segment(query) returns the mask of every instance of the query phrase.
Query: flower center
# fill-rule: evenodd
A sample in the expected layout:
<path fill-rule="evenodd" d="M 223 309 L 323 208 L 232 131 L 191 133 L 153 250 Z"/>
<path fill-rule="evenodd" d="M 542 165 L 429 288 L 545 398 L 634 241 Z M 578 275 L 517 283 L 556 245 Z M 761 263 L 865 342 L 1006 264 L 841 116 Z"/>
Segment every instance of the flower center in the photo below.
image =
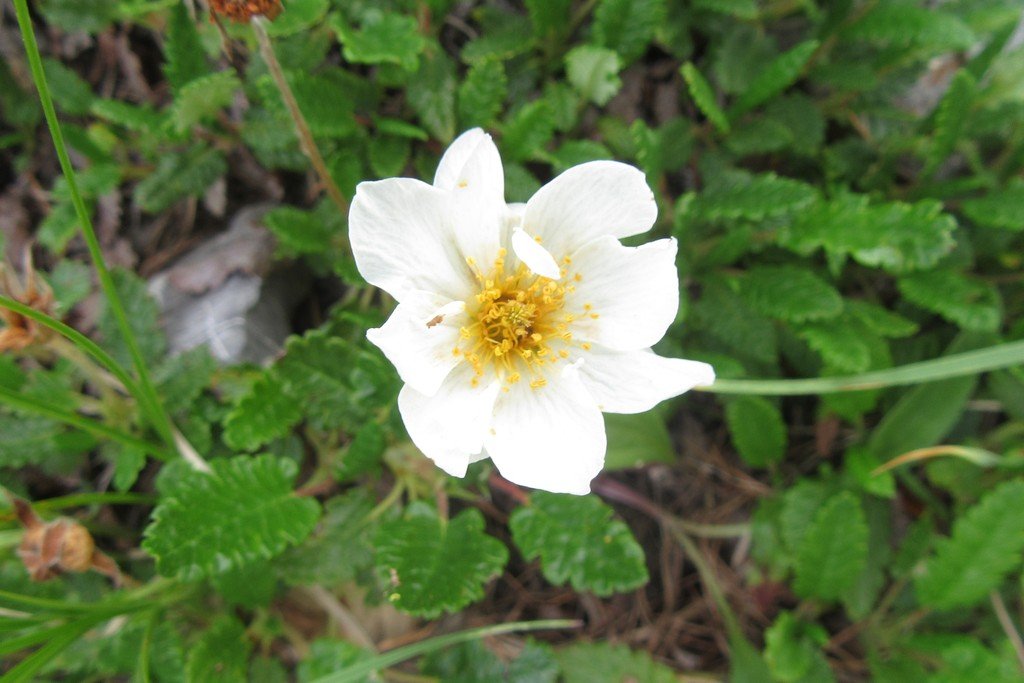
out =
<path fill-rule="evenodd" d="M 569 349 L 574 346 L 571 325 L 579 315 L 566 310 L 567 295 L 575 292 L 574 282 L 581 278 L 577 275 L 566 284 L 569 259 L 565 259 L 561 281 L 537 275 L 521 264 L 512 272 L 507 272 L 505 261 L 506 251 L 501 249 L 489 273 L 484 274 L 471 258 L 467 260 L 481 288 L 474 301 L 466 302 L 472 323 L 460 329 L 460 345 L 453 350 L 454 355 L 463 355 L 474 369 L 473 386 L 477 386 L 480 379 L 490 367 L 508 386 L 527 378 L 532 388 L 540 388 L 546 384 L 545 372 L 548 366 L 570 356 Z M 583 314 L 596 319 L 597 314 L 587 305 Z M 575 345 L 589 350 L 589 343 Z"/>

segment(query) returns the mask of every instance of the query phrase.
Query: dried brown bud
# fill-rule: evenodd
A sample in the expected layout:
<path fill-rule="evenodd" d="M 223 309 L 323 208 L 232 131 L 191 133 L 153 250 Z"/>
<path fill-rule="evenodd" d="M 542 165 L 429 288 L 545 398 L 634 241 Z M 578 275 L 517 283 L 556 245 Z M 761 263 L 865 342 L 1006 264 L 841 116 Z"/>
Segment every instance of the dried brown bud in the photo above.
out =
<path fill-rule="evenodd" d="M 210 7 L 213 12 L 226 17 L 236 22 L 247 23 L 255 16 L 261 15 L 271 20 L 277 17 L 283 9 L 280 0 L 210 0 Z"/>
<path fill-rule="evenodd" d="M 0 262 L 0 292 L 42 313 L 53 316 L 54 298 L 48 285 L 35 274 L 30 251 L 26 249 L 24 257 L 23 272 L 23 280 L 18 278 L 10 267 Z M 7 308 L 0 307 L 0 319 L 6 324 L 0 331 L 0 351 L 10 350 L 19 351 L 34 345 L 43 343 L 53 335 L 53 331 Z"/>
<path fill-rule="evenodd" d="M 46 581 L 66 572 L 83 572 L 95 569 L 110 577 L 119 586 L 124 579 L 116 565 L 109 557 L 96 549 L 94 540 L 86 528 L 74 520 L 62 518 L 46 523 L 42 522 L 27 502 L 12 497 L 15 513 L 25 532 L 17 552 L 33 581 Z"/>

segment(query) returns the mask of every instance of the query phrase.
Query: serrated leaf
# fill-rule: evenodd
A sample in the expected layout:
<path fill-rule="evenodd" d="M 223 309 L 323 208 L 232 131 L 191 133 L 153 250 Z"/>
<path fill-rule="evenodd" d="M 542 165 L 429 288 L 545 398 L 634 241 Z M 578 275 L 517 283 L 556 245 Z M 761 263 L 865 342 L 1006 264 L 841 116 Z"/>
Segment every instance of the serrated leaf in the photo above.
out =
<path fill-rule="evenodd" d="M 810 40 L 796 46 L 773 60 L 757 75 L 730 110 L 730 115 L 735 118 L 769 100 L 796 82 L 819 45 L 818 41 Z"/>
<path fill-rule="evenodd" d="M 350 480 L 367 473 L 379 471 L 381 461 L 386 445 L 384 431 L 377 422 L 369 422 L 357 431 L 347 448 L 341 461 L 334 473 L 336 478 L 341 481 Z"/>
<path fill-rule="evenodd" d="M 46 78 L 56 106 L 59 110 L 72 115 L 83 115 L 88 113 L 95 97 L 89 84 L 85 81 L 74 71 L 59 61 L 45 57 L 42 61 Z"/>
<path fill-rule="evenodd" d="M 566 77 L 583 99 L 590 101 L 599 106 L 605 105 L 621 89 L 622 83 L 618 75 L 621 66 L 618 54 L 612 50 L 588 45 L 581 45 L 570 51 L 566 56 Z"/>
<path fill-rule="evenodd" d="M 877 44 L 907 47 L 914 46 L 942 50 L 955 50 L 971 48 L 977 41 L 971 29 L 952 13 L 921 7 L 906 3 L 879 3 L 860 19 L 843 30 L 844 37 Z"/>
<path fill-rule="evenodd" d="M 261 558 L 269 558 L 280 553 L 286 546 L 303 540 L 313 529 L 319 516 L 319 505 L 314 499 L 297 497 L 291 488 L 298 468 L 292 461 L 269 456 L 239 457 L 211 461 L 211 474 L 191 471 L 175 480 L 153 513 L 153 521 L 146 530 L 143 548 L 156 558 L 161 575 L 193 580 L 242 566 Z"/>
<path fill-rule="evenodd" d="M 509 525 L 515 542 L 526 559 L 540 558 L 542 572 L 547 580 L 556 585 L 571 584 L 577 591 L 589 591 L 601 596 L 634 589 L 647 583 L 648 575 L 643 551 L 626 525 L 613 517 L 614 511 L 596 497 L 536 492 L 530 497 L 530 503 L 515 510 L 510 518 Z"/>
<path fill-rule="evenodd" d="M 458 90 L 458 119 L 462 128 L 467 129 L 479 126 L 488 126 L 493 123 L 500 112 L 507 94 L 507 79 L 503 62 L 496 60 L 485 60 L 472 64 Z"/>
<path fill-rule="evenodd" d="M 746 463 L 754 467 L 765 467 L 784 458 L 788 440 L 785 423 L 779 409 L 770 401 L 762 397 L 746 396 L 730 401 L 726 407 L 726 420 L 735 446 L 740 455 Z"/>
<path fill-rule="evenodd" d="M 164 73 L 173 90 L 177 91 L 191 81 L 209 72 L 208 66 L 200 37 L 193 21 L 183 4 L 176 4 L 170 12 L 170 18 L 163 47 L 165 58 Z"/>
<path fill-rule="evenodd" d="M 436 139 L 446 143 L 452 140 L 455 134 L 455 100 L 457 81 L 451 60 L 442 52 L 421 60 L 420 67 L 409 83 L 406 92 L 406 96 L 410 105 L 416 113 L 421 123 Z"/>
<path fill-rule="evenodd" d="M 729 133 L 730 127 L 728 119 L 723 111 L 717 104 L 715 94 L 710 84 L 691 62 L 686 62 L 681 68 L 681 73 L 687 84 L 690 95 L 697 106 L 718 130 L 723 133 Z"/>
<path fill-rule="evenodd" d="M 354 116 L 354 103 L 349 94 L 348 77 L 341 69 L 331 68 L 314 74 L 292 71 L 285 74 L 287 80 L 312 134 L 317 137 L 341 139 L 353 136 L 359 129 Z M 293 128 L 284 103 L 278 90 L 271 77 L 267 75 L 260 80 L 259 87 L 264 100 L 277 119 L 276 125 L 290 132 Z"/>
<path fill-rule="evenodd" d="M 329 0 L 288 0 L 283 6 L 283 12 L 267 25 L 267 34 L 280 37 L 292 35 L 307 30 L 322 20 L 329 8 Z"/>
<path fill-rule="evenodd" d="M 505 683 L 555 683 L 559 673 L 558 665 L 549 646 L 529 640 L 518 656 L 510 662 L 503 662 L 480 641 L 474 641 L 430 653 L 422 660 L 421 671 L 439 681 L 456 681 L 460 683 L 492 683 L 498 681 Z"/>
<path fill-rule="evenodd" d="M 285 392 L 283 383 L 275 373 L 267 373 L 255 382 L 248 393 L 241 397 L 226 418 L 224 424 L 224 439 L 228 446 L 238 451 L 255 451 L 265 444 L 288 433 L 293 425 L 301 418 L 301 405 L 292 396 Z"/>
<path fill-rule="evenodd" d="M 145 281 L 129 271 L 115 268 L 111 273 L 115 288 L 123 305 L 129 325 L 136 339 L 142 356 L 150 366 L 156 366 L 163 357 L 166 350 L 166 338 L 160 325 L 160 310 L 158 305 L 149 293 Z M 125 367 L 131 367 L 131 354 L 108 304 L 104 303 L 97 325 L 105 343 L 104 348 Z"/>
<path fill-rule="evenodd" d="M 815 188 L 800 181 L 778 176 L 773 173 L 754 175 L 741 172 L 731 172 L 696 197 L 691 209 L 697 215 L 709 220 L 732 219 L 743 218 L 753 220 L 760 220 L 770 216 L 777 216 L 800 211 L 814 202 L 817 197 Z"/>
<path fill-rule="evenodd" d="M 343 22 L 338 22 L 336 26 L 346 59 L 352 63 L 373 64 L 395 64 L 410 72 L 416 71 L 419 61 L 419 57 L 426 45 L 426 40 L 419 32 L 418 24 L 414 18 L 393 12 L 369 11 L 363 14 L 362 22 L 358 30 Z"/>
<path fill-rule="evenodd" d="M 845 374 L 853 374 L 866 371 L 871 366 L 871 349 L 864 337 L 864 330 L 847 320 L 842 319 L 819 323 L 805 323 L 795 329 L 797 335 L 819 354 L 828 366 Z"/>
<path fill-rule="evenodd" d="M 301 402 L 302 411 L 317 428 L 328 429 L 364 418 L 367 413 L 392 397 L 393 381 L 389 372 L 378 358 L 341 339 L 331 337 L 322 331 L 313 331 L 302 337 L 293 337 L 286 343 L 286 354 L 276 367 L 288 394 Z"/>
<path fill-rule="evenodd" d="M 161 126 L 163 121 L 163 116 L 148 105 L 136 105 L 118 100 L 110 99 L 96 99 L 91 104 L 90 111 L 93 115 L 132 131 L 139 132 L 153 132 Z"/>
<path fill-rule="evenodd" d="M 258 561 L 214 575 L 211 581 L 217 592 L 229 605 L 253 609 L 267 606 L 276 594 L 278 578 L 266 561 Z"/>
<path fill-rule="evenodd" d="M 1024 181 L 1018 178 L 1010 181 L 1004 189 L 992 191 L 982 197 L 963 201 L 962 208 L 964 214 L 976 224 L 987 227 L 1015 231 L 1024 231 Z"/>
<path fill-rule="evenodd" d="M 822 201 L 803 208 L 780 233 L 780 243 L 804 254 L 820 248 L 837 257 L 849 255 L 862 264 L 872 267 L 881 267 L 892 273 L 901 274 L 931 267 L 952 250 L 954 243 L 952 235 L 957 223 L 953 217 L 942 212 L 942 203 L 932 200 L 925 200 L 914 203 L 892 202 L 870 205 L 866 195 L 842 194 L 828 201 Z"/>
<path fill-rule="evenodd" d="M 376 503 L 368 489 L 354 488 L 346 493 L 333 497 L 325 504 L 324 513 L 314 534 L 297 546 L 288 549 L 272 562 L 277 573 L 288 585 L 334 585 L 354 580 L 358 574 L 373 564 L 373 548 L 371 540 L 377 524 L 369 517 Z"/>
<path fill-rule="evenodd" d="M 0 467 L 16 468 L 28 464 L 41 464 L 52 458 L 69 453 L 72 454 L 90 449 L 95 443 L 90 437 L 86 442 L 76 444 L 77 439 L 68 439 L 69 435 L 82 433 L 74 432 L 67 432 L 62 425 L 45 418 L 34 416 L 16 416 L 0 413 Z"/>
<path fill-rule="evenodd" d="M 673 463 L 676 459 L 676 453 L 664 419 L 654 410 L 638 414 L 618 414 L 608 413 L 604 414 L 607 437 L 607 449 L 604 469 L 609 470 L 638 467 L 651 462 Z"/>
<path fill-rule="evenodd" d="M 627 65 L 641 56 L 652 39 L 665 14 L 664 0 L 600 0 L 594 11 L 594 19 L 592 30 L 595 42 L 618 53 Z"/>
<path fill-rule="evenodd" d="M 209 384 L 217 366 L 207 347 L 198 347 L 166 359 L 154 372 L 153 378 L 166 410 L 171 413 L 182 411 L 192 406 L 194 401 Z"/>
<path fill-rule="evenodd" d="M 678 680 L 672 669 L 653 660 L 646 652 L 631 650 L 628 646 L 620 644 L 580 642 L 557 650 L 555 656 L 561 666 L 565 683 L 631 683 L 635 682 L 652 683 L 674 683 Z"/>
<path fill-rule="evenodd" d="M 782 612 L 773 624 L 765 633 L 765 658 L 775 681 L 786 683 L 813 680 L 806 677 L 816 660 L 822 658 L 820 647 L 828 641 L 828 634 L 820 625 L 803 622 L 788 612 Z"/>
<path fill-rule="evenodd" d="M 951 609 L 976 603 L 984 599 L 990 591 L 996 589 L 1011 570 L 1020 567 L 1024 541 L 1024 481 L 1018 479 L 1004 483 L 985 495 L 981 500 L 958 518 L 954 525 L 951 536 L 938 542 L 935 554 L 927 563 L 923 572 L 915 580 L 916 595 L 922 605 L 938 609 Z"/>
<path fill-rule="evenodd" d="M 758 6 L 756 0 L 693 0 L 693 7 L 698 9 L 712 11 L 746 20 L 754 19 L 758 16 L 759 12 Z"/>
<path fill-rule="evenodd" d="M 244 683 L 247 679 L 249 658 L 251 650 L 251 644 L 246 634 L 244 626 L 234 617 L 229 615 L 221 615 L 189 650 L 186 668 L 186 681 L 215 681 L 229 683 Z"/>
<path fill-rule="evenodd" d="M 572 0 L 524 0 L 535 34 L 538 38 L 553 40 L 563 37 L 571 24 L 570 17 L 570 12 L 572 5 Z"/>
<path fill-rule="evenodd" d="M 483 34 L 467 43 L 463 48 L 460 55 L 462 61 L 470 64 L 484 60 L 496 60 L 505 61 L 531 50 L 536 42 L 530 20 L 518 13 L 507 11 L 493 10 L 493 20 L 489 22 Z"/>
<path fill-rule="evenodd" d="M 382 524 L 375 539 L 377 573 L 387 589 L 389 600 L 399 609 L 422 618 L 434 618 L 443 613 L 456 611 L 482 597 L 484 584 L 501 572 L 508 559 L 508 551 L 502 543 L 484 533 L 484 518 L 477 509 L 467 509 L 448 521 L 441 520 L 433 509 L 421 502 L 410 505 L 404 517 Z"/>
<path fill-rule="evenodd" d="M 868 526 L 858 499 L 850 492 L 843 492 L 831 498 L 817 513 L 802 540 L 796 556 L 794 589 L 800 597 L 836 600 L 851 587 L 864 567 L 867 557 Z"/>
<path fill-rule="evenodd" d="M 378 177 L 385 178 L 401 175 L 409 160 L 411 149 L 411 144 L 409 138 L 387 135 L 376 135 L 369 141 L 368 150 L 368 155 L 371 168 Z"/>
<path fill-rule="evenodd" d="M 314 254 L 332 251 L 334 239 L 338 236 L 334 225 L 322 220 L 312 212 L 289 206 L 281 206 L 268 211 L 263 218 L 263 222 L 277 238 L 280 245 L 286 248 L 289 252 L 299 254 Z"/>
<path fill-rule="evenodd" d="M 174 128 L 179 134 L 187 132 L 195 125 L 213 118 L 219 111 L 230 104 L 241 85 L 240 81 L 233 71 L 227 70 L 195 78 L 180 88 L 171 107 L 171 121 Z"/>
<path fill-rule="evenodd" d="M 501 149 L 504 157 L 512 161 L 526 161 L 540 152 L 553 137 L 555 128 L 554 114 L 546 100 L 536 100 L 520 107 L 505 121 L 501 143 Z"/>
<path fill-rule="evenodd" d="M 726 346 L 741 358 L 752 358 L 760 362 L 774 363 L 778 354 L 778 343 L 775 329 L 771 321 L 752 308 L 721 280 L 707 280 L 699 300 L 694 305 L 691 316 L 692 323 L 707 334 Z M 757 344 L 749 343 L 756 338 Z"/>
<path fill-rule="evenodd" d="M 1002 321 L 1002 300 L 998 289 L 990 283 L 969 277 L 963 273 L 946 269 L 937 269 L 917 273 L 900 279 L 898 283 L 900 291 L 907 300 L 925 309 L 936 313 L 965 330 L 977 332 L 995 332 L 1000 328 Z"/>
<path fill-rule="evenodd" d="M 976 81 L 967 69 L 960 69 L 954 76 L 936 111 L 932 148 L 929 152 L 925 173 L 931 173 L 953 151 L 961 135 L 973 103 L 976 89 Z"/>
<path fill-rule="evenodd" d="M 845 308 L 854 317 L 875 333 L 885 338 L 905 338 L 913 335 L 920 329 L 918 324 L 879 305 L 861 300 L 847 299 L 844 303 Z"/>
<path fill-rule="evenodd" d="M 169 153 L 161 157 L 155 170 L 137 185 L 134 192 L 134 200 L 141 209 L 150 213 L 158 213 L 166 209 L 179 200 L 189 196 L 199 196 L 205 193 L 214 182 L 227 171 L 227 164 L 222 154 L 215 149 L 196 145 L 182 153 Z"/>
<path fill-rule="evenodd" d="M 740 280 L 740 294 L 758 311 L 771 317 L 792 322 L 802 322 L 835 318 L 843 311 L 843 299 L 835 288 L 807 269 L 795 266 L 758 266 L 748 271 Z"/>

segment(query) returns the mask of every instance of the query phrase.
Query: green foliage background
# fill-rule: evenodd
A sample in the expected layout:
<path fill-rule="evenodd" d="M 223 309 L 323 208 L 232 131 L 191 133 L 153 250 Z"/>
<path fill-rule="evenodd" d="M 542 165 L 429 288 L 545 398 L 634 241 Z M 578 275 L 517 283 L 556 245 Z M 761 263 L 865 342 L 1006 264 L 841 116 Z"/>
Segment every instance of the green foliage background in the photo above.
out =
<path fill-rule="evenodd" d="M 296 595 L 334 595 L 430 620 L 465 615 L 465 625 L 502 621 L 479 610 L 529 565 L 564 597 L 558 615 L 592 621 L 594 609 L 663 598 L 653 575 L 671 545 L 709 600 L 700 617 L 717 635 L 692 657 L 630 649 L 628 628 L 591 641 L 564 630 L 521 640 L 513 652 L 478 639 L 431 651 L 405 668 L 444 681 L 674 681 L 673 666 L 739 681 L 1017 681 L 1023 676 L 1024 554 L 1024 365 L 903 387 L 780 398 L 791 378 L 850 377 L 1024 339 L 1024 51 L 1018 38 L 1023 9 L 1017 0 L 931 4 L 906 0 L 530 0 L 511 2 L 289 0 L 267 31 L 334 183 L 350 198 L 358 181 L 400 175 L 430 178 L 445 146 L 462 130 L 479 125 L 494 135 L 505 162 L 507 200 L 523 201 L 554 175 L 585 160 L 618 159 L 643 168 L 661 209 L 653 235 L 678 238 L 683 305 L 660 352 L 711 362 L 723 380 L 757 378 L 782 391 L 688 395 L 641 416 L 609 416 L 609 473 L 587 499 L 504 489 L 478 464 L 464 481 L 445 478 L 409 445 L 394 407 L 399 380 L 363 332 L 385 319 L 389 306 L 359 278 L 347 247 L 345 215 L 320 190 L 249 26 L 217 23 L 176 0 L 41 0 L 32 7 L 46 74 L 88 212 L 113 201 L 124 216 L 192 216 L 212 232 L 223 221 L 206 194 L 223 180 L 228 214 L 255 201 L 275 200 L 263 223 L 277 238 L 277 259 L 297 261 L 323 285 L 324 314 L 269 367 L 218 367 L 203 350 L 168 358 L 158 310 L 138 275 L 122 269 L 112 274 L 160 398 L 176 426 L 213 469 L 203 475 L 173 456 L 142 402 L 97 380 L 96 366 L 53 346 L 0 356 L 0 478 L 9 492 L 33 500 L 46 520 L 63 513 L 81 521 L 138 585 L 116 589 L 95 573 L 30 584 L 16 552 L 22 531 L 0 508 L 0 625 L 3 680 L 291 680 L 362 680 L 388 665 L 366 643 L 330 630 L 305 638 L 281 615 Z M 73 191 L 57 173 L 24 57 L 7 52 L 0 62 L 0 154 L 16 175 L 46 188 L 30 220 L 38 258 L 62 316 L 76 322 L 95 287 L 83 260 Z M 658 491 L 658 477 L 706 463 L 708 487 L 734 475 L 757 484 L 742 502 L 670 503 L 679 490 Z M 96 77 L 96 50 L 121 39 L 142 58 L 147 98 Z M 110 309 L 102 307 L 88 333 L 125 366 L 134 358 Z M 914 451 L 922 458 L 881 472 L 879 466 Z M 71 55 L 57 49 L 68 35 L 86 46 Z M 239 170 L 255 166 L 274 183 L 255 182 Z M 634 533 L 652 518 L 665 533 Z M 690 447 L 695 428 L 705 449 Z"/>

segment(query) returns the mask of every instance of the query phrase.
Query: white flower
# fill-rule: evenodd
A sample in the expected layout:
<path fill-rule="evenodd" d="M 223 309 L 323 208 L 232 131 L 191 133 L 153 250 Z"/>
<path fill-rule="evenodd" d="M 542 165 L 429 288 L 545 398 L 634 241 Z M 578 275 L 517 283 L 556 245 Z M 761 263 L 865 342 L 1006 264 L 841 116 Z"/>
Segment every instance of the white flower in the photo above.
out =
<path fill-rule="evenodd" d="M 382 327 L 368 331 L 368 338 L 386 354 L 405 383 L 397 402 L 406 427 L 417 447 L 450 475 L 464 476 L 470 463 L 489 456 L 503 476 L 515 483 L 556 492 L 584 494 L 603 465 L 607 442 L 601 412 L 640 413 L 695 386 L 713 383 L 715 374 L 709 364 L 657 356 L 649 348 L 663 336 L 678 310 L 675 239 L 663 239 L 638 247 L 623 247 L 618 239 L 648 231 L 657 216 L 656 203 L 641 171 L 619 162 L 597 161 L 573 167 L 539 190 L 525 205 L 506 205 L 501 158 L 489 135 L 476 128 L 460 136 L 443 155 L 432 186 L 414 179 L 396 178 L 360 183 L 350 211 L 349 233 L 357 266 L 367 281 L 389 292 L 400 304 Z"/>

